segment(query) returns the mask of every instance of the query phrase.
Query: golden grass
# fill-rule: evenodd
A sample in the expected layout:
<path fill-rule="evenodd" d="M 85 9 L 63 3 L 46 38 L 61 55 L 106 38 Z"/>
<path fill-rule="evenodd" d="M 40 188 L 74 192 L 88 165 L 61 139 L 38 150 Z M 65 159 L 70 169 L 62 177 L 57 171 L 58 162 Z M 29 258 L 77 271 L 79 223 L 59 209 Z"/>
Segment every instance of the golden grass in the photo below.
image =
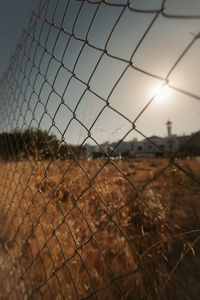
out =
<path fill-rule="evenodd" d="M 0 240 L 3 248 L 0 252 L 1 282 L 0 299 L 155 299 L 198 299 L 200 292 L 198 281 L 200 274 L 199 244 L 200 216 L 200 191 L 197 187 L 189 189 L 183 186 L 188 181 L 183 172 L 178 171 L 177 166 L 169 165 L 168 161 L 163 159 L 140 159 L 136 160 L 107 162 L 98 160 L 88 161 L 28 161 L 1 163 L 0 174 L 0 193 L 1 197 L 0 208 Z M 188 162 L 194 173 L 198 173 L 200 163 L 196 158 Z M 177 161 L 180 166 L 185 167 L 184 161 Z"/>

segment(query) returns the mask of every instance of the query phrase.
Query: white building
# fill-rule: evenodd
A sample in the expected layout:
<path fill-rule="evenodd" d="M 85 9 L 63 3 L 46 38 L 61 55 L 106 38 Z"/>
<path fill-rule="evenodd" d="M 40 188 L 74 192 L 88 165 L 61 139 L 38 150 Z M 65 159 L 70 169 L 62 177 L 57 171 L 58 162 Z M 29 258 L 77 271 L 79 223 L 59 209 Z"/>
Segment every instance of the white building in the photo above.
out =
<path fill-rule="evenodd" d="M 160 156 L 167 156 L 175 152 L 179 149 L 179 143 L 177 138 L 176 135 L 171 135 L 171 136 L 164 138 L 156 136 L 152 136 L 149 138 L 132 144 L 131 153 L 130 151 L 130 156 L 153 156 L 151 157 Z"/>
<path fill-rule="evenodd" d="M 179 141 L 176 135 L 173 135 L 171 128 L 172 123 L 169 121 L 166 123 L 167 127 L 167 133 L 168 133 L 167 137 L 152 136 L 139 142 L 137 139 L 127 142 L 123 141 L 118 144 L 117 142 L 111 144 L 107 143 L 102 144 L 101 147 L 97 146 L 93 146 L 87 145 L 88 156 L 95 157 L 99 157 L 108 155 L 114 157 L 134 157 L 145 156 L 152 157 L 163 156 L 167 156 L 175 152 L 179 149 Z"/>

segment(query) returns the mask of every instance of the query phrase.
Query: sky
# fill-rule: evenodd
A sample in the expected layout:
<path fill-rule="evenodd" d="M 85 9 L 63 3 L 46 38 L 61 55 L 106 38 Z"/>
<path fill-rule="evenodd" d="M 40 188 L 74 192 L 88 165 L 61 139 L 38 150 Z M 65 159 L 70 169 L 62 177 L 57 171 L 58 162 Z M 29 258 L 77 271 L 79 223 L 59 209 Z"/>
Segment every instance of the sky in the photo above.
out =
<path fill-rule="evenodd" d="M 179 18 L 183 16 L 200 16 L 200 1 L 170 0 L 165 2 L 165 15 L 156 14 L 156 10 L 161 10 L 162 0 L 143 1 L 139 0 L 129 1 L 132 6 L 124 8 L 119 6 L 91 3 L 73 0 L 69 2 L 65 0 L 55 1 L 51 0 L 41 13 L 41 17 L 46 18 L 48 22 L 37 19 L 34 35 L 35 41 L 29 37 L 26 47 L 29 51 L 29 61 L 25 55 L 21 65 L 23 70 L 17 79 L 21 89 L 16 101 L 16 96 L 9 97 L 7 124 L 7 130 L 24 129 L 29 126 L 38 127 L 49 130 L 69 143 L 80 144 L 86 139 L 91 144 L 95 142 L 101 143 L 106 141 L 113 142 L 121 139 L 130 140 L 134 138 L 142 139 L 143 135 L 147 136 L 156 135 L 167 136 L 166 123 L 169 119 L 173 122 L 172 133 L 179 135 L 186 134 L 199 130 L 200 120 L 200 100 L 190 94 L 200 95 L 199 79 L 200 75 L 200 38 L 196 39 L 181 59 L 177 61 L 186 48 L 200 31 L 200 18 Z M 16 45 L 19 41 L 22 28 L 27 26 L 31 10 L 38 7 L 37 1 L 11 1 L 1 1 L 0 7 L 1 17 L 1 28 L 0 35 L 3 42 L 0 47 L 1 59 L 0 69 L 1 73 L 6 70 L 10 55 L 14 53 Z M 109 4 L 125 4 L 126 0 L 108 0 Z M 166 83 L 165 78 L 176 90 L 169 87 L 159 88 Z M 133 122 L 138 131 L 131 130 Z M 155 99 L 148 105 L 154 95 Z M 56 27 L 48 24 L 56 23 Z M 166 17 L 175 15 L 179 17 Z M 148 33 L 144 36 L 148 27 Z M 187 92 L 182 93 L 178 89 Z"/>
<path fill-rule="evenodd" d="M 0 36 L 1 40 L 0 47 L 0 76 L 2 76 L 2 73 L 6 71 L 10 60 L 10 56 L 14 54 L 16 46 L 20 41 L 21 36 L 23 29 L 27 27 L 30 18 L 31 12 L 37 8 L 39 4 L 39 0 L 0 0 Z"/>

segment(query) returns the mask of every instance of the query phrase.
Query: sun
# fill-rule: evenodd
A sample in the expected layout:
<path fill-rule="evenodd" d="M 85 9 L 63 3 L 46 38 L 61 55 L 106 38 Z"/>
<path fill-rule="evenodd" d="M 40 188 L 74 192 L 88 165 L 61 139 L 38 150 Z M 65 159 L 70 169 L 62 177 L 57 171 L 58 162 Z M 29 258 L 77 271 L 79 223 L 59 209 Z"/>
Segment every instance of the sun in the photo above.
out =
<path fill-rule="evenodd" d="M 165 102 L 170 98 L 171 90 L 168 85 L 164 85 L 160 86 L 155 86 L 152 91 L 152 95 L 156 98 L 154 100 L 158 103 L 163 103 Z"/>

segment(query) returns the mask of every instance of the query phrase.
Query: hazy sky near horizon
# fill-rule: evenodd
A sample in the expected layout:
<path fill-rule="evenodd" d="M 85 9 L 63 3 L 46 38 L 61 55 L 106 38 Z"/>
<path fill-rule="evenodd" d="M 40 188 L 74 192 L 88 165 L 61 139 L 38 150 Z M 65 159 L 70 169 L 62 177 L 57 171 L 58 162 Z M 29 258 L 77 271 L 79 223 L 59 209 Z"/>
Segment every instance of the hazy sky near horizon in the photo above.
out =
<path fill-rule="evenodd" d="M 16 121 L 8 125 L 8 129 L 23 128 L 30 126 L 39 126 L 44 129 L 49 129 L 60 137 L 64 131 L 64 139 L 71 143 L 81 143 L 88 135 L 86 128 L 90 130 L 92 138 L 99 143 L 106 141 L 115 141 L 121 139 L 131 128 L 131 122 L 135 122 L 136 128 L 147 136 L 156 135 L 165 136 L 167 132 L 165 123 L 169 118 L 173 123 L 172 132 L 180 135 L 194 132 L 200 129 L 200 100 L 190 96 L 189 92 L 200 97 L 200 38 L 197 38 L 193 44 L 176 66 L 172 69 L 177 60 L 189 44 L 200 31 L 200 18 L 180 18 L 180 15 L 195 16 L 200 15 L 200 1 L 174 0 L 167 0 L 165 4 L 165 13 L 171 15 L 177 14 L 179 18 L 169 18 L 153 11 L 160 9 L 163 1 L 159 0 L 146 1 L 136 0 L 130 2 L 137 11 L 122 7 L 84 2 L 74 0 L 70 1 L 66 14 L 65 9 L 68 1 L 60 0 L 55 11 L 56 1 L 51 0 L 45 18 L 59 27 L 63 27 L 65 31 L 57 29 L 38 19 L 35 34 L 36 41 L 40 41 L 41 47 L 34 41 L 29 56 L 36 48 L 34 66 L 30 60 L 26 69 L 19 77 L 22 87 L 22 92 L 19 96 L 17 102 L 11 97 L 10 102 L 13 106 L 11 114 Z M 4 42 L 0 47 L 1 62 L 0 67 L 0 72 L 4 71 L 8 65 L 8 57 L 14 52 L 16 43 L 19 42 L 20 32 L 27 24 L 31 10 L 37 8 L 39 1 L 29 1 L 21 0 L 16 3 L 10 0 L 1 2 L 0 6 L 1 16 L 1 28 L 0 35 Z M 188 95 L 170 88 L 164 88 L 140 116 L 142 110 L 163 83 L 166 77 L 171 85 L 187 92 Z M 141 135 L 133 131 L 126 137 L 127 141 L 135 137 L 142 139 Z M 108 0 L 110 4 L 122 4 L 128 2 L 124 0 Z M 152 24 L 145 38 L 140 41 L 150 24 Z M 85 129 L 73 116 L 73 111 L 78 119 L 85 127 Z M 34 81 L 35 94 L 31 85 Z M 107 100 L 110 104 L 109 108 L 105 105 Z M 63 65 L 59 64 L 56 60 L 63 61 Z M 87 38 L 90 44 L 84 43 Z M 52 59 L 52 53 L 56 59 Z"/>

